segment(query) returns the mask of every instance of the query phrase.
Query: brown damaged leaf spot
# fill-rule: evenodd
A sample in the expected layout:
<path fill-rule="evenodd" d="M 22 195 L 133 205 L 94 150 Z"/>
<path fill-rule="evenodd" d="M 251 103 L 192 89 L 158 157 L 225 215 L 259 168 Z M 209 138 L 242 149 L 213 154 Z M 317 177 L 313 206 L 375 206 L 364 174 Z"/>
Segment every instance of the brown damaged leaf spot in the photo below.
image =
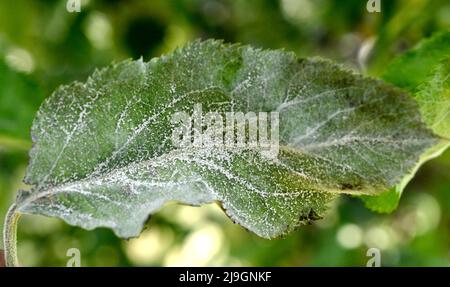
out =
<path fill-rule="evenodd" d="M 299 221 L 302 222 L 304 222 L 309 225 L 313 224 L 313 222 L 324 218 L 318 214 L 312 209 L 311 209 L 309 213 L 306 215 L 302 215 L 299 217 Z"/>
<path fill-rule="evenodd" d="M 340 185 L 340 189 L 344 191 L 356 191 L 364 189 L 361 183 L 353 183 L 345 182 Z"/>

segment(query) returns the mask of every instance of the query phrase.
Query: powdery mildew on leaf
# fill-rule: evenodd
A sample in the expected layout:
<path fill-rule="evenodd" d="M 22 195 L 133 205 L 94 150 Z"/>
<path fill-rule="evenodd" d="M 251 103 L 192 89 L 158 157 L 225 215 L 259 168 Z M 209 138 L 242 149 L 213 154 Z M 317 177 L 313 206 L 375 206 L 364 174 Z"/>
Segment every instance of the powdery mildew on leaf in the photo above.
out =
<path fill-rule="evenodd" d="M 173 200 L 194 205 L 219 201 L 232 220 L 262 237 L 272 238 L 290 231 L 302 223 L 310 222 L 322 216 L 330 199 L 339 193 L 360 194 L 376 194 L 397 183 L 414 165 L 422 152 L 437 141 L 423 125 L 415 101 L 383 82 L 355 75 L 330 62 L 318 59 L 297 59 L 294 54 L 281 51 L 265 51 L 237 45 L 225 45 L 217 41 L 192 43 L 170 54 L 150 61 L 126 61 L 96 72 L 84 83 L 75 83 L 60 88 L 44 103 L 36 117 L 32 132 L 35 145 L 30 154 L 31 161 L 24 181 L 31 186 L 30 191 L 21 191 L 16 203 L 20 212 L 59 217 L 71 224 L 90 229 L 101 226 L 113 229 L 121 237 L 137 236 L 149 215 L 157 211 L 165 202 Z M 175 149 L 171 143 L 172 127 L 169 119 L 177 111 L 192 112 L 195 103 L 202 103 L 204 111 L 280 112 L 280 153 L 276 159 L 265 157 L 251 148 L 223 147 Z"/>

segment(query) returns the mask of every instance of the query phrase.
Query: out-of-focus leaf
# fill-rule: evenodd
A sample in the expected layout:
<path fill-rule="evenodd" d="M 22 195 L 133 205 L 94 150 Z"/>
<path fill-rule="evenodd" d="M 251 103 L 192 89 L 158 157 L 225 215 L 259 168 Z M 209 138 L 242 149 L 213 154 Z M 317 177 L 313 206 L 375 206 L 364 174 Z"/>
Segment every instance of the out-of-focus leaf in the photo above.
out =
<path fill-rule="evenodd" d="M 422 85 L 420 85 L 416 94 L 416 99 L 418 100 L 424 120 L 436 134 L 448 139 L 450 139 L 450 37 L 449 39 L 448 45 L 449 47 L 449 57 L 441 61 L 432 74 Z"/>
<path fill-rule="evenodd" d="M 195 205 L 219 200 L 227 213 L 234 221 L 263 237 L 272 238 L 290 231 L 300 224 L 318 219 L 323 213 L 330 198 L 337 193 L 362 194 L 376 194 L 399 182 L 414 166 L 422 152 L 436 143 L 436 138 L 423 124 L 416 103 L 407 95 L 383 82 L 353 74 L 330 62 L 316 59 L 297 59 L 294 54 L 281 51 L 261 51 L 247 46 L 225 45 L 215 41 L 193 43 L 171 54 L 145 63 L 141 61 L 123 62 L 95 73 L 85 84 L 75 83 L 58 89 L 40 109 L 34 123 L 32 132 L 35 145 L 31 153 L 31 161 L 25 180 L 32 188 L 19 194 L 16 204 L 19 212 L 59 217 L 71 224 L 90 229 L 101 226 L 112 228 L 120 237 L 130 237 L 138 235 L 146 219 L 166 202 L 172 200 Z M 180 111 L 192 113 L 195 103 L 201 103 L 204 111 L 279 112 L 280 151 L 277 158 L 268 157 L 252 146 L 193 146 L 186 148 L 175 148 L 172 141 L 171 115 Z"/>
<path fill-rule="evenodd" d="M 442 60 L 446 58 L 450 55 L 450 31 L 445 32 L 441 32 L 428 39 L 422 41 L 415 47 L 401 56 L 395 59 L 388 67 L 382 78 L 387 81 L 407 90 L 413 93 L 417 92 L 420 85 L 425 81 L 430 79 L 430 76 Z"/>

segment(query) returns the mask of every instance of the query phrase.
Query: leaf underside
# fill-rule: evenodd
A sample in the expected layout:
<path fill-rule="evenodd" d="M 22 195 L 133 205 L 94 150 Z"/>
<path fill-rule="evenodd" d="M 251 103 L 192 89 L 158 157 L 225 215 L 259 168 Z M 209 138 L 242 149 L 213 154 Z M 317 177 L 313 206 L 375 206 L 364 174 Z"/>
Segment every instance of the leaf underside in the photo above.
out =
<path fill-rule="evenodd" d="M 226 45 L 217 41 L 193 42 L 171 54 L 149 61 L 126 61 L 95 72 L 85 83 L 76 83 L 58 88 L 40 108 L 32 128 L 34 146 L 30 154 L 31 159 L 25 180 L 31 190 L 20 192 L 16 203 L 20 212 L 58 217 L 73 225 L 85 228 L 109 227 L 120 237 L 133 237 L 139 234 L 148 216 L 162 207 L 165 202 L 172 201 L 193 205 L 219 201 L 232 220 L 262 237 L 271 238 L 285 234 L 299 225 L 319 218 L 324 214 L 328 202 L 337 194 L 377 194 L 398 183 L 414 166 L 422 152 L 436 143 L 437 139 L 423 124 L 416 103 L 407 95 L 380 81 L 356 75 L 330 62 L 318 59 L 297 59 L 294 54 L 282 51 L 266 51 L 238 45 Z M 201 103 L 204 111 L 279 112 L 280 151 L 277 158 L 269 158 L 254 148 L 225 146 L 174 148 L 171 139 L 173 126 L 169 120 L 176 111 L 192 112 L 195 103 Z"/>

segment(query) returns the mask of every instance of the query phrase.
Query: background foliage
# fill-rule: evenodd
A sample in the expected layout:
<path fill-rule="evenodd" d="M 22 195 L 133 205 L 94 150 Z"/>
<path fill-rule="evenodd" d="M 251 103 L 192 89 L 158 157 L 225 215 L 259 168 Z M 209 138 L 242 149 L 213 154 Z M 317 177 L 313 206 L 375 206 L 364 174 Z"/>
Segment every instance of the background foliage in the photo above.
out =
<path fill-rule="evenodd" d="M 35 112 L 42 100 L 58 86 L 76 80 L 83 80 L 97 67 L 128 58 L 143 58 L 147 60 L 195 38 L 216 38 L 231 42 L 240 42 L 266 48 L 282 48 L 296 52 L 300 56 L 321 56 L 333 59 L 365 74 L 380 75 L 395 56 L 437 31 L 450 29 L 450 4 L 443 0 L 412 0 L 382 1 L 382 12 L 370 14 L 365 9 L 366 1 L 308 0 L 124 0 L 82 1 L 81 13 L 67 13 L 65 0 L 16 0 L 0 2 L 0 147 L 0 219 L 4 214 L 20 185 L 28 160 L 27 151 L 30 145 L 28 130 Z M 375 214 L 364 208 L 362 201 L 356 198 L 342 197 L 334 203 L 327 217 L 313 225 L 304 227 L 282 239 L 269 241 L 257 237 L 234 224 L 214 205 L 197 208 L 171 204 L 150 220 L 151 224 L 138 239 L 124 241 L 117 238 L 108 230 L 87 231 L 66 225 L 58 220 L 35 216 L 24 216 L 19 227 L 19 256 L 24 266 L 63 266 L 67 263 L 66 250 L 73 247 L 80 248 L 84 266 L 173 265 L 238 265 L 326 266 L 330 265 L 365 266 L 367 248 L 376 247 L 382 249 L 382 265 L 450 265 L 450 151 L 443 156 L 425 164 L 407 187 L 396 212 L 386 215 Z"/>

